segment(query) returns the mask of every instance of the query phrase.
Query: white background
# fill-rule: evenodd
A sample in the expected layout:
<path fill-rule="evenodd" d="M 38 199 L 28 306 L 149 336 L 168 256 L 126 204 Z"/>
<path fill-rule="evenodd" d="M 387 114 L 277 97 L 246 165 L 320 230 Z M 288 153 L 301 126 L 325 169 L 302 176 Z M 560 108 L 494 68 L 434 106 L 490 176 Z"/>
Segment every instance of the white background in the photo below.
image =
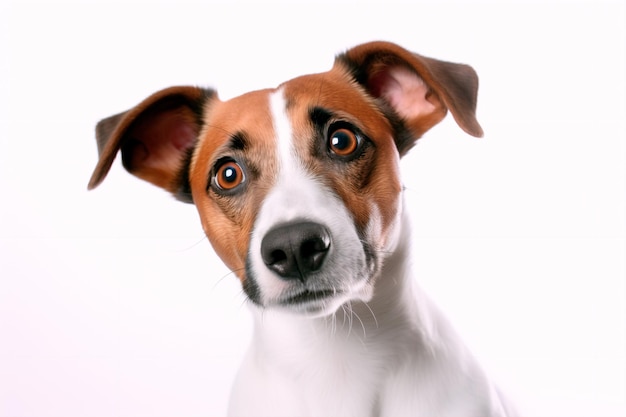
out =
<path fill-rule="evenodd" d="M 463 134 L 450 117 L 427 134 L 403 162 L 403 175 L 414 220 L 417 279 L 442 307 L 481 361 L 527 416 L 623 416 L 625 412 L 624 356 L 625 164 L 624 2 L 399 2 L 225 3 L 168 1 L 124 2 L 0 2 L 0 417 L 218 416 L 224 413 L 229 389 L 252 329 L 238 281 L 221 265 L 203 236 L 195 209 L 126 173 L 117 161 L 102 187 L 87 193 L 86 185 L 97 159 L 94 126 L 99 119 L 129 108 L 158 89 L 181 83 L 216 87 L 223 98 L 276 84 L 299 74 L 329 70 L 335 54 L 361 42 L 378 39 L 391 40 L 423 55 L 472 64 L 481 78 L 477 115 L 487 135 L 479 140 Z"/>

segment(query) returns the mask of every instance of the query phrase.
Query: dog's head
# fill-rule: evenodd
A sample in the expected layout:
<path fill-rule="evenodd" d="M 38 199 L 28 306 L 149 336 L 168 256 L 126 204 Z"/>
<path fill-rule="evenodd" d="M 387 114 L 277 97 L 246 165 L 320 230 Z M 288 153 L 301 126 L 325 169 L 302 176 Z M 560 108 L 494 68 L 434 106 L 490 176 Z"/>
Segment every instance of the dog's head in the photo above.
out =
<path fill-rule="evenodd" d="M 237 274 L 249 299 L 258 305 L 313 314 L 330 314 L 347 300 L 369 300 L 384 256 L 395 245 L 401 201 L 399 160 L 423 133 L 442 120 L 449 109 L 461 128 L 475 137 L 483 134 L 475 116 L 478 81 L 475 72 L 468 66 L 425 58 L 390 43 L 376 42 L 360 45 L 337 57 L 333 69 L 324 73 L 304 76 L 285 82 L 277 88 L 253 92 L 222 102 L 214 91 L 193 87 L 175 87 L 159 91 L 128 111 L 103 120 L 96 126 L 100 159 L 88 186 L 93 189 L 104 179 L 119 149 L 127 171 L 173 193 L 180 200 L 196 204 L 205 233 L 224 263 Z"/>

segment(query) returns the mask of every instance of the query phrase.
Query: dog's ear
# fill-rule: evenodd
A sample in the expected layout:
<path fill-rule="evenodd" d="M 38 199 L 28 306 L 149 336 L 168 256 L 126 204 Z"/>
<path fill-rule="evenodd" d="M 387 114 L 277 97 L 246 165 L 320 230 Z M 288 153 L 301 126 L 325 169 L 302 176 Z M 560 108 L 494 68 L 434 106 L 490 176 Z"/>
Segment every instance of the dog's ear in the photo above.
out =
<path fill-rule="evenodd" d="M 123 164 L 130 173 L 169 191 L 182 201 L 192 202 L 188 182 L 187 165 L 202 125 L 202 114 L 207 103 L 212 100 L 218 100 L 215 91 L 192 87 L 173 87 L 159 91 L 128 111 L 106 118 L 97 124 L 96 133 L 99 155 L 99 160 L 87 188 L 93 189 L 104 180 L 119 150 L 121 150 Z"/>
<path fill-rule="evenodd" d="M 373 42 L 357 46 L 338 56 L 335 64 L 347 67 L 357 81 L 373 96 L 381 100 L 394 111 L 411 133 L 412 138 L 399 139 L 398 148 L 402 155 L 412 147 L 416 139 L 420 137 L 428 130 L 442 120 L 449 109 L 457 123 L 465 132 L 477 137 L 484 135 L 475 115 L 478 85 L 478 78 L 475 72 L 470 66 L 446 62 L 424 57 L 406 50 L 398 45 L 386 42 Z"/>

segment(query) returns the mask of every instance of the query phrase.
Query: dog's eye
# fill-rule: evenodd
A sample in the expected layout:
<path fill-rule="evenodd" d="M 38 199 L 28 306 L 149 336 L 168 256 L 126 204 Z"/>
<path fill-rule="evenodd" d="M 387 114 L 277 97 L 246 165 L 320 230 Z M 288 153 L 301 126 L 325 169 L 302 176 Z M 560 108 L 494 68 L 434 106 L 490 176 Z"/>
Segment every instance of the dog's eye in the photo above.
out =
<path fill-rule="evenodd" d="M 245 181 L 245 176 L 242 168 L 236 161 L 228 159 L 219 164 L 217 167 L 214 178 L 214 183 L 218 189 L 225 191 L 229 191 L 234 189 Z"/>
<path fill-rule="evenodd" d="M 347 157 L 353 154 L 358 149 L 360 142 L 360 137 L 351 130 L 346 128 L 339 128 L 332 131 L 333 132 L 329 135 L 328 146 L 331 152 L 341 157 Z"/>

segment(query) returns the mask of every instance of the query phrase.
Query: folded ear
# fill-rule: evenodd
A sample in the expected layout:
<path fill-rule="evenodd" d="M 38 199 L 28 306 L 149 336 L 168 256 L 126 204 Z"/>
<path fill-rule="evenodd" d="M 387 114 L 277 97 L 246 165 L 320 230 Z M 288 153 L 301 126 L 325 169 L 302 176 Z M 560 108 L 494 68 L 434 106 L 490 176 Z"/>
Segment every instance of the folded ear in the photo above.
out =
<path fill-rule="evenodd" d="M 217 99 L 215 91 L 194 87 L 172 87 L 155 93 L 130 110 L 107 118 L 99 122 L 96 128 L 97 145 L 100 157 L 87 188 L 93 189 L 104 180 L 119 150 L 121 150 L 123 164 L 128 171 L 139 177 L 171 192 L 179 199 L 186 202 L 192 202 L 188 184 L 185 166 L 189 159 L 201 128 L 203 110 L 208 101 Z"/>
<path fill-rule="evenodd" d="M 410 52 L 399 46 L 388 42 L 373 42 L 357 46 L 338 56 L 335 64 L 347 67 L 357 81 L 373 96 L 382 100 L 385 105 L 390 107 L 409 131 L 411 137 L 399 138 L 398 148 L 402 155 L 411 148 L 417 139 L 433 126 L 442 120 L 449 109 L 457 123 L 465 132 L 477 137 L 482 136 L 483 132 L 475 116 L 478 85 L 478 78 L 475 72 L 470 66 L 440 61 Z"/>

